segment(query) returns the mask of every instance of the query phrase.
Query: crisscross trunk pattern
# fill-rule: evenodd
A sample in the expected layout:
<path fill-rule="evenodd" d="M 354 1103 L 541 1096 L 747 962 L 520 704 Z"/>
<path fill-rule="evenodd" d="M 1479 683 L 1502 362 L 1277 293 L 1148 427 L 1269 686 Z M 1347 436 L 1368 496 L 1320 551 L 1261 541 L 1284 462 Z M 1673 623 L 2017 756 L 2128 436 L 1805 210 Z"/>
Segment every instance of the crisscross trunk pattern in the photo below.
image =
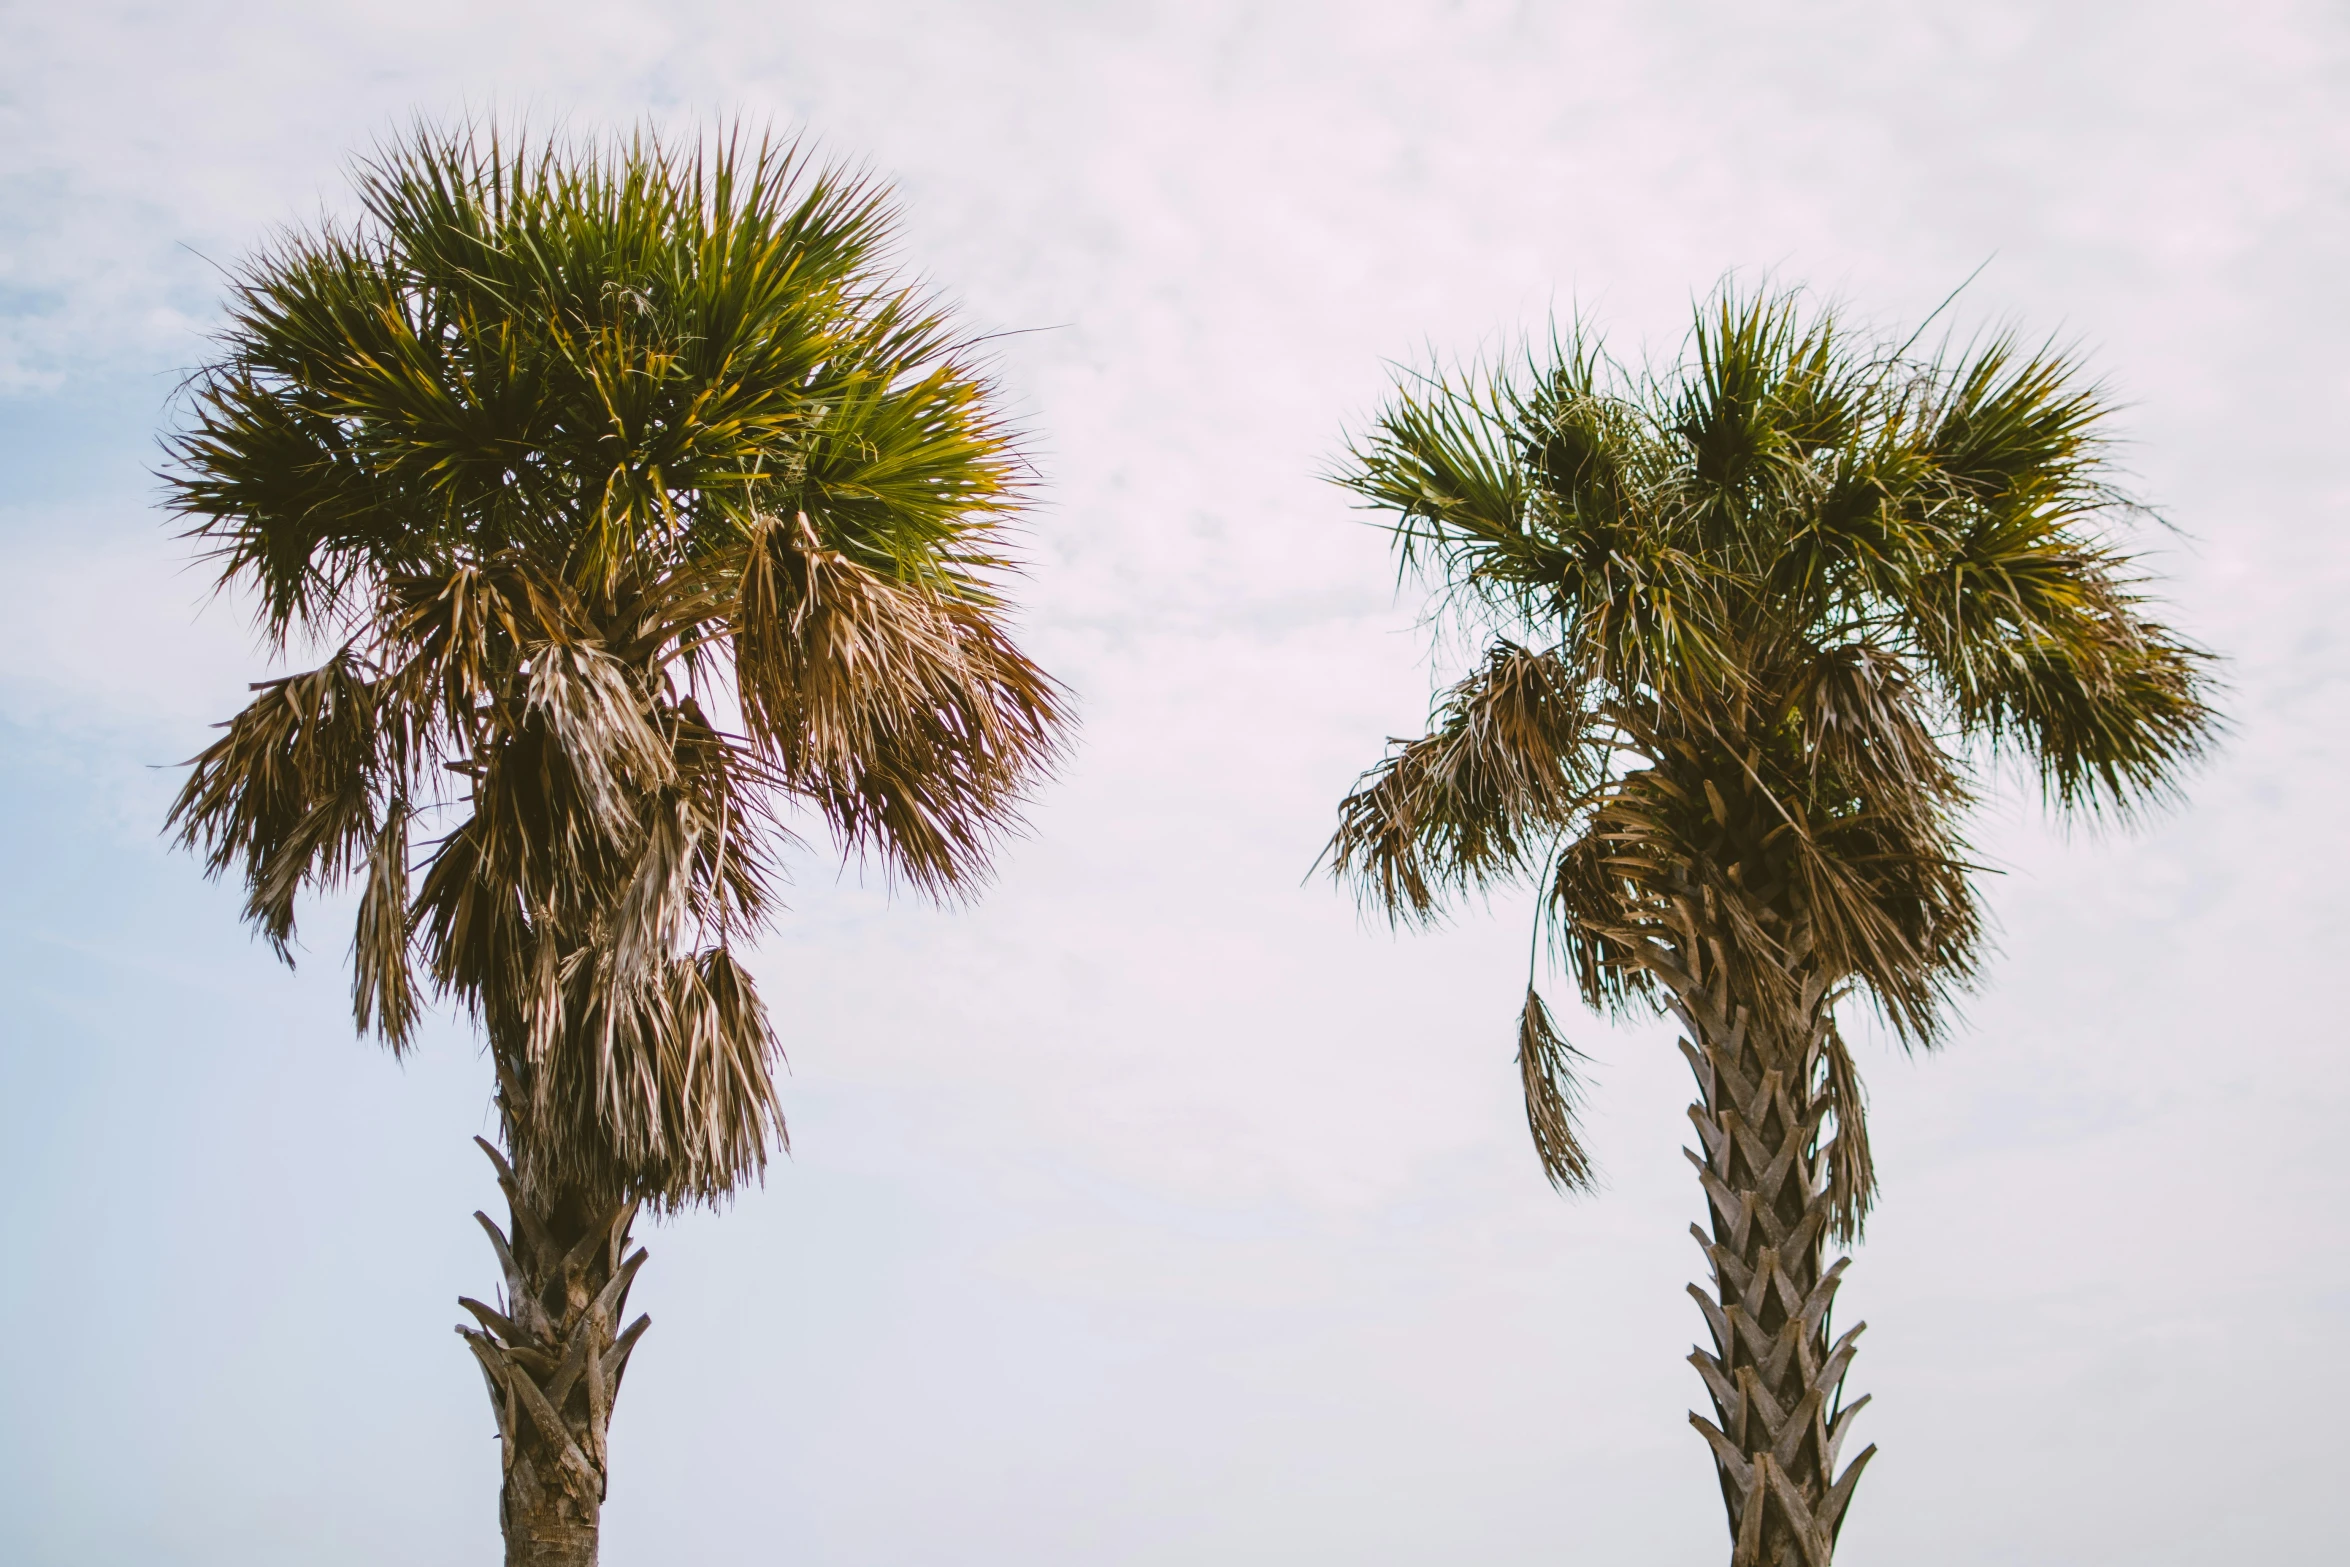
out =
<path fill-rule="evenodd" d="M 633 1348 L 650 1323 L 642 1314 L 624 1331 L 616 1331 L 634 1277 L 648 1253 L 629 1249 L 635 1201 L 596 1202 L 575 1191 L 532 1203 L 505 1157 L 486 1140 L 478 1140 L 495 1164 L 511 1215 L 511 1236 L 484 1213 L 475 1214 L 497 1254 L 505 1278 L 503 1311 L 467 1297 L 459 1300 L 480 1326 L 459 1326 L 485 1377 L 500 1436 L 503 1474 L 500 1513 L 508 1567 L 594 1567 L 607 1480 L 607 1436 L 614 1399 Z"/>
<path fill-rule="evenodd" d="M 1831 1213 L 1830 1158 L 1819 1135 L 1832 1104 L 1822 1084 L 1831 1023 L 1825 980 L 1803 981 L 1795 1015 L 1777 1028 L 1735 999 L 1716 943 L 1695 940 L 1657 968 L 1668 983 L 1699 1093 L 1690 1111 L 1703 1151 L 1686 1150 L 1707 1196 L 1711 1224 L 1691 1229 L 1711 1264 L 1711 1287 L 1689 1286 L 1709 1326 L 1713 1349 L 1690 1355 L 1710 1393 L 1716 1419 L 1690 1418 L 1713 1452 L 1734 1540 L 1733 1567 L 1826 1567 L 1872 1444 L 1837 1476 L 1837 1457 L 1867 1396 L 1844 1404 L 1841 1387 L 1865 1323 L 1831 1339 L 1830 1308 L 1849 1258 L 1824 1266 Z"/>

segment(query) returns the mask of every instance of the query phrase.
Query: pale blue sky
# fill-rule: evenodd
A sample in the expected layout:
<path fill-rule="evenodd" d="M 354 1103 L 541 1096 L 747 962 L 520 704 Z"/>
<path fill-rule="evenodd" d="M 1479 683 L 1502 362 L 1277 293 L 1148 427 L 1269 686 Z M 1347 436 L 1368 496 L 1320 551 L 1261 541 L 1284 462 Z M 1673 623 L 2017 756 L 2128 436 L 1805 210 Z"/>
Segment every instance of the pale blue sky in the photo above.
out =
<path fill-rule="evenodd" d="M 1981 825 L 2005 954 L 1940 1059 L 1865 1051 L 1887 1192 L 1842 1304 L 1873 1324 L 1853 1375 L 1881 1447 L 1839 1554 L 1844 1567 L 2333 1562 L 2346 1439 L 2350 1062 L 2331 982 L 2350 931 L 2343 430 L 2350 349 L 2350 23 L 2330 4 L 514 4 L 14 5 L 0 16 L 0 1056 L 0 1560 L 29 1567 L 356 1567 L 496 1561 L 492 1423 L 450 1323 L 493 1268 L 468 1215 L 495 1195 L 469 1137 L 486 1126 L 486 1071 L 453 1025 L 402 1068 L 350 1039 L 334 920 L 289 977 L 155 833 L 173 772 L 262 667 L 232 606 L 211 609 L 153 507 L 154 434 L 218 304 L 218 262 L 340 200 L 344 158 L 412 113 L 494 107 L 581 129 L 732 114 L 808 131 L 901 186 L 909 254 L 987 328 L 1052 327 L 1002 346 L 1050 494 L 1034 524 L 1027 638 L 1081 695 L 1085 745 L 978 909 L 928 912 L 812 860 L 759 969 L 790 1053 L 795 1156 L 726 1214 L 655 1229 L 640 1295 L 655 1319 L 617 1415 L 607 1562 L 772 1561 L 800 1567 L 1717 1562 L 1719 1506 L 1691 1408 L 1686 1079 L 1665 1035 L 1561 1015 L 1599 1064 L 1592 1127 L 1609 1189 L 1569 1204 L 1542 1185 L 1513 1098 L 1509 1031 L 1524 935 L 1514 902 L 1437 935 L 1390 938 L 1305 875 L 1352 773 L 1421 716 L 1432 675 L 1380 540 L 1317 476 L 1398 358 L 1479 348 L 1580 304 L 1627 350 L 1673 343 L 1689 298 L 1732 267 L 1808 281 L 1889 323 L 1924 312 L 1988 257 L 1958 319 L 2013 320 L 2081 342 L 2123 401 L 2134 480 L 2185 532 L 2151 539 L 2180 621 L 2230 655 L 2237 733 L 2183 810 L 2132 839 L 2065 837 L 2011 791 Z"/>

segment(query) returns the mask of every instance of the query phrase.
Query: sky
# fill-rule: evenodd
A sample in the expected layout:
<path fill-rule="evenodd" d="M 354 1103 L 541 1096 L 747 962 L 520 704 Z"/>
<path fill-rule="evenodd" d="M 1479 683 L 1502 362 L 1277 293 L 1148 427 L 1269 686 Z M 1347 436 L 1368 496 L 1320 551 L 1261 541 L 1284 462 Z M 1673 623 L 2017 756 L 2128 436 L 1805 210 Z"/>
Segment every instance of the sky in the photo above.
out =
<path fill-rule="evenodd" d="M 1578 311 L 1625 357 L 1674 354 L 1692 302 L 1725 276 L 1805 285 L 1866 321 L 1913 324 L 1973 274 L 1947 319 L 2076 344 L 2113 391 L 2129 484 L 2172 524 L 2139 539 L 2176 623 L 2224 655 L 2231 734 L 2177 809 L 2128 834 L 2049 824 L 2028 788 L 1994 787 L 1974 832 L 2002 951 L 1937 1056 L 1862 1041 L 1884 1196 L 1841 1298 L 1879 1447 L 1839 1550 L 1843 1567 L 2336 1561 L 2350 1318 L 2350 1057 L 2336 993 L 2350 927 L 2344 424 L 2350 361 L 2350 16 L 2327 4 L 1392 4 L 209 3 L 0 6 L 0 1408 L 0 1559 L 26 1567 L 353 1567 L 497 1561 L 495 1433 L 454 1302 L 495 1279 L 471 1210 L 490 1207 L 488 1069 L 449 1018 L 404 1065 L 352 1039 L 334 906 L 289 974 L 158 831 L 181 762 L 270 667 L 237 605 L 214 600 L 157 506 L 157 436 L 219 316 L 223 266 L 346 202 L 348 159 L 413 118 L 496 112 L 570 130 L 774 126 L 895 183 L 907 261 L 989 332 L 1044 484 L 1029 530 L 1020 637 L 1077 694 L 1082 741 L 977 905 L 937 911 L 813 852 L 755 966 L 788 1051 L 793 1154 L 727 1209 L 652 1226 L 636 1298 L 654 1318 L 617 1411 L 605 1560 L 875 1567 L 1703 1564 L 1726 1547 L 1697 1408 L 1686 1074 L 1662 1027 L 1607 1027 L 1550 992 L 1592 1071 L 1599 1196 L 1553 1195 L 1527 1142 L 1511 1062 L 1528 904 L 1505 894 L 1434 934 L 1391 935 L 1310 871 L 1341 793 L 1449 674 L 1379 532 L 1324 477 L 1400 366 L 1489 351 Z"/>

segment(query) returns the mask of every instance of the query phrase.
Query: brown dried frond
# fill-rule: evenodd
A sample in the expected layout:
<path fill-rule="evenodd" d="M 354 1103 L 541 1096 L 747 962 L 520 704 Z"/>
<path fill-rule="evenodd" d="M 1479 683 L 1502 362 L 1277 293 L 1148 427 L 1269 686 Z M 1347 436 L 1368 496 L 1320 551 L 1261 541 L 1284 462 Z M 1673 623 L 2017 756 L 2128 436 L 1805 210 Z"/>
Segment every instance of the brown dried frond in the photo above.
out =
<path fill-rule="evenodd" d="M 294 899 L 307 884 L 337 884 L 364 860 L 378 830 L 377 795 L 384 781 L 379 756 L 379 692 L 347 648 L 316 670 L 252 686 L 260 694 L 224 726 L 224 735 L 198 755 L 166 821 L 183 845 L 202 851 L 209 876 L 237 870 L 247 886 L 246 915 L 289 965 L 295 928 Z"/>
<path fill-rule="evenodd" d="M 1517 874 L 1587 803 L 1604 760 L 1596 747 L 1595 720 L 1569 670 L 1553 654 L 1531 651 L 1505 640 L 1492 646 L 1478 670 L 1449 689 L 1436 707 L 1428 735 L 1396 746 L 1341 802 L 1339 827 L 1325 850 L 1335 875 L 1354 884 L 1361 901 L 1379 908 L 1392 920 L 1429 921 L 1447 895 Z"/>
<path fill-rule="evenodd" d="M 1882 810 L 1946 807 L 1963 799 L 1965 793 L 1952 759 L 1933 730 L 1922 696 L 1900 660 L 1863 641 L 1824 651 L 1803 671 L 1795 699 L 1804 757 L 1815 781 L 1825 774 Z"/>
<path fill-rule="evenodd" d="M 1877 1179 L 1868 1136 L 1865 1099 L 1859 1073 L 1832 1015 L 1824 1020 L 1825 1093 L 1834 1119 L 1835 1135 L 1828 1147 L 1829 1178 L 1828 1189 L 1832 1206 L 1831 1235 L 1841 1245 L 1855 1244 L 1863 1237 L 1866 1219 L 1877 1193 Z"/>
<path fill-rule="evenodd" d="M 768 1143 L 789 1147 L 774 1077 L 782 1052 L 752 979 L 723 947 L 667 957 L 653 978 L 612 973 L 607 956 L 583 949 L 564 982 L 563 1039 L 521 1067 L 534 1133 L 526 1181 L 628 1191 L 666 1209 L 716 1200 L 764 1171 Z"/>
<path fill-rule="evenodd" d="M 1517 1056 L 1529 1130 L 1547 1178 L 1560 1191 L 1589 1192 L 1596 1186 L 1596 1169 L 1581 1141 L 1575 1118 L 1582 1091 L 1575 1075 L 1575 1062 L 1582 1058 L 1557 1031 L 1539 992 L 1529 986 L 1519 1022 Z"/>
<path fill-rule="evenodd" d="M 357 1027 L 363 1034 L 372 1027 L 396 1055 L 405 1052 L 420 1011 L 411 959 L 410 890 L 410 808 L 405 800 L 394 799 L 383 812 L 383 823 L 370 849 L 362 893 L 356 913 L 352 946 L 353 1009 Z"/>
<path fill-rule="evenodd" d="M 891 867 L 933 895 L 968 891 L 983 872 L 990 843 L 1015 823 L 1018 805 L 1057 759 L 1067 716 L 1063 689 L 1009 642 L 988 608 L 932 586 L 899 582 L 820 545 L 805 517 L 762 520 L 745 550 L 733 623 L 738 688 L 749 733 L 789 784 L 818 805 L 846 844 L 879 853 Z"/>

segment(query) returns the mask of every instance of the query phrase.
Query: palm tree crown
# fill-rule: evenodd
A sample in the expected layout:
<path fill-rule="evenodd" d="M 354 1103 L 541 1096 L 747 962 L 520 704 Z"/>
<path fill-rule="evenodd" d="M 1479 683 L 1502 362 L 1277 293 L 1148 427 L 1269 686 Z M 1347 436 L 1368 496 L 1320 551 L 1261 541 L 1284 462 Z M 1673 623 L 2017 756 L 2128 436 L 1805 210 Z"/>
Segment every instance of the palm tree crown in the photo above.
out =
<path fill-rule="evenodd" d="M 1536 876 L 1546 921 L 1590 1005 L 1609 1010 L 1656 1000 L 1676 902 L 1693 896 L 1728 922 L 1722 953 L 1746 996 L 1815 981 L 1864 993 L 1906 1041 L 1930 1044 L 1982 951 L 1983 923 L 1958 834 L 1978 759 L 2016 756 L 2034 767 L 2058 809 L 2127 811 L 2163 793 L 2212 732 L 2205 655 L 2154 621 L 2109 524 L 2133 508 L 2104 478 L 2103 401 L 2064 354 L 2025 351 L 2009 336 L 1925 360 L 1856 338 L 1791 295 L 1721 293 L 1697 316 L 1690 362 L 1660 376 L 1625 372 L 1576 331 L 1527 374 L 1415 378 L 1400 391 L 1338 477 L 1393 520 L 1403 557 L 1496 634 L 1478 667 L 1441 697 L 1428 735 L 1396 747 L 1345 800 L 1331 858 L 1373 904 L 1400 920 L 1431 920 L 1456 892 Z M 1532 994 L 1521 1028 L 1535 1138 L 1554 1181 L 1584 1185 L 1590 1172 L 1572 1132 L 1567 1054 Z M 1864 1137 L 1853 1123 L 1838 1200 L 1842 1228 L 1857 1228 L 1869 1196 Z"/>
<path fill-rule="evenodd" d="M 772 1076 L 776 1040 L 734 944 L 772 913 L 790 814 L 803 807 L 926 893 L 968 890 L 1059 742 L 1064 699 L 999 625 L 1004 525 L 1024 499 L 1024 470 L 989 384 L 933 299 L 891 274 L 886 193 L 767 141 L 677 147 L 648 136 L 608 150 L 421 129 L 357 169 L 358 217 L 283 239 L 236 275 L 220 357 L 192 380 L 192 418 L 168 448 L 170 497 L 228 584 L 251 593 L 273 644 L 331 648 L 317 669 L 268 683 L 195 763 L 171 820 L 214 872 L 243 879 L 249 919 L 286 955 L 299 891 L 354 879 L 360 887 L 352 952 L 357 1023 L 402 1049 L 428 995 L 453 997 L 485 1025 L 518 1178 L 529 1193 L 577 1189 L 671 1206 L 716 1198 L 759 1171 L 783 1127 Z"/>

